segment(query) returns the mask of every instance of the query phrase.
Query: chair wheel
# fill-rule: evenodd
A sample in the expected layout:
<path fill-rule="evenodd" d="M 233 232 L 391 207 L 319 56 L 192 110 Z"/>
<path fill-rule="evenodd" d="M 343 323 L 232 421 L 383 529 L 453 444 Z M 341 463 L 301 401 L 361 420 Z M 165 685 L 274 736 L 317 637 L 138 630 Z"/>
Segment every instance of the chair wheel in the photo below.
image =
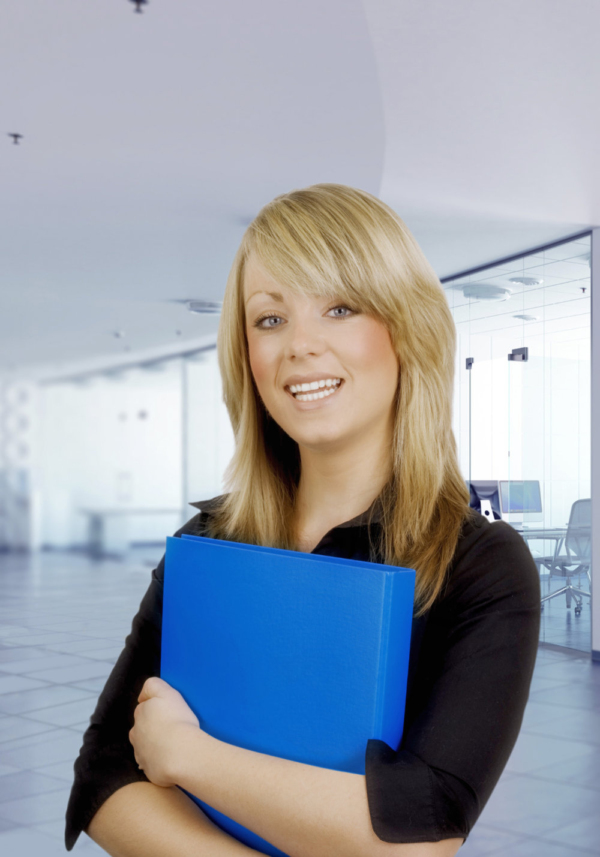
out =
<path fill-rule="evenodd" d="M 575 615 L 578 616 L 581 614 L 581 607 L 576 607 L 574 613 L 575 611 Z"/>

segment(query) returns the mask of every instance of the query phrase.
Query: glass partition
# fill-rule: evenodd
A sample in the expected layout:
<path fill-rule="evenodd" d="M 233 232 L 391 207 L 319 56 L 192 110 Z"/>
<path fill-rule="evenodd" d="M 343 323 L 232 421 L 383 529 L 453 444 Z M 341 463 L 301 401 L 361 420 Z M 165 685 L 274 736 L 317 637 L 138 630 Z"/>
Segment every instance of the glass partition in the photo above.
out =
<path fill-rule="evenodd" d="M 590 651 L 590 523 L 591 503 L 590 388 L 591 324 L 590 235 L 586 235 L 442 281 L 457 327 L 457 356 L 454 411 L 454 427 L 463 474 L 472 487 L 472 503 L 492 520 L 502 518 L 518 530 L 531 551 L 540 574 L 543 600 L 541 641 L 581 650 Z"/>
<path fill-rule="evenodd" d="M 179 355 L 112 369 L 43 385 L 39 391 L 38 464 L 35 474 L 35 492 L 38 497 L 35 546 L 49 549 L 86 550 L 92 557 L 123 556 L 135 546 L 162 546 L 165 538 L 197 513 L 188 503 L 223 494 L 223 473 L 234 451 L 233 433 L 224 403 L 215 347 L 189 355 Z"/>

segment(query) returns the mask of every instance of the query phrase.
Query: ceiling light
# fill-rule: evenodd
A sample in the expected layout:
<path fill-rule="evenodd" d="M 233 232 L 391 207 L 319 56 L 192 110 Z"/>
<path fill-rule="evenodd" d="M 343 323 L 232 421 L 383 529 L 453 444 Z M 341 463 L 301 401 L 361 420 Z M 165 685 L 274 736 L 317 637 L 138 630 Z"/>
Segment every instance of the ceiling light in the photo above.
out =
<path fill-rule="evenodd" d="M 512 292 L 510 289 L 485 283 L 468 283 L 451 287 L 461 291 L 465 298 L 476 300 L 495 300 L 497 301 L 510 299 Z"/>
<path fill-rule="evenodd" d="M 201 314 L 220 314 L 222 305 L 220 302 L 201 300 L 189 300 L 187 303 L 187 307 L 190 312 Z"/>
<path fill-rule="evenodd" d="M 521 277 L 514 277 L 509 279 L 509 282 L 520 285 L 527 286 L 534 286 L 543 284 L 544 280 L 540 278 L 523 276 Z"/>

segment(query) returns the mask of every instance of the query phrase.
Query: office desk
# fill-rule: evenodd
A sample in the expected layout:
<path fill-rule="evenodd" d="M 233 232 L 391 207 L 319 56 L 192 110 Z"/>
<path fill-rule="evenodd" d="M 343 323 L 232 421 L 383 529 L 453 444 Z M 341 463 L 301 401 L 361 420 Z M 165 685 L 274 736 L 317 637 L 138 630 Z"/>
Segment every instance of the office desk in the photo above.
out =
<path fill-rule="evenodd" d="M 553 563 L 558 556 L 567 532 L 567 527 L 557 528 L 537 528 L 529 527 L 524 529 L 511 524 L 516 531 L 521 535 L 528 545 L 530 540 L 551 540 L 555 541 L 555 548 L 553 558 Z"/>
<path fill-rule="evenodd" d="M 112 538 L 108 540 L 107 527 L 107 519 L 111 518 L 124 520 L 127 516 L 134 515 L 161 514 L 182 514 L 181 508 L 150 508 L 120 507 L 106 508 L 80 508 L 80 512 L 88 516 L 88 547 L 89 555 L 96 559 L 113 556 L 119 556 L 127 550 L 128 544 L 125 528 L 121 526 L 121 532 L 111 534 Z M 110 545 L 106 544 L 110 541 Z"/>
<path fill-rule="evenodd" d="M 527 541 L 530 539 L 545 539 L 554 540 L 563 539 L 566 535 L 567 531 L 567 527 L 551 528 L 538 528 L 531 527 L 523 528 L 510 524 Z"/>

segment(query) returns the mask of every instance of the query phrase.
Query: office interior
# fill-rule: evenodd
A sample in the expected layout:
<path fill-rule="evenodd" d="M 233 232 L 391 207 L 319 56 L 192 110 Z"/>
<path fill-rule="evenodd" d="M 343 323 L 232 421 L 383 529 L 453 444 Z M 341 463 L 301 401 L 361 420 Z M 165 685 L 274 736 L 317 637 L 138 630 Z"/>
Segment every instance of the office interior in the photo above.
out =
<path fill-rule="evenodd" d="M 491 520 L 506 520 L 524 537 L 538 568 L 544 595 L 540 641 L 585 652 L 591 652 L 591 389 L 591 246 L 589 233 L 473 272 L 445 278 L 443 284 L 457 329 L 453 424 L 462 472 L 471 491 L 471 504 Z M 215 343 L 196 351 L 74 375 L 12 390 L 4 403 L 13 431 L 4 448 L 15 456 L 5 471 L 3 534 L 5 545 L 38 551 L 76 551 L 94 558 L 131 556 L 131 551 L 157 559 L 165 539 L 195 512 L 189 504 L 224 492 L 222 477 L 235 445 L 222 395 Z"/>
<path fill-rule="evenodd" d="M 600 119 L 595 108 L 600 80 L 597 3 L 537 0 L 491 4 L 402 0 L 256 0 L 252 5 L 226 0 L 214 7 L 187 1 L 106 4 L 5 0 L 0 29 L 4 127 L 0 142 L 0 494 L 0 852 L 30 857 L 63 855 L 64 813 L 82 735 L 170 535 L 196 512 L 188 503 L 219 495 L 235 443 L 222 397 L 215 345 L 224 284 L 243 231 L 261 207 L 279 193 L 321 181 L 342 182 L 374 193 L 402 216 L 443 285 L 457 329 L 453 423 L 461 468 L 474 505 L 491 520 L 503 519 L 521 533 L 539 570 L 543 608 L 535 675 L 520 737 L 502 778 L 461 856 L 568 857 L 597 854 L 600 747 L 600 538 L 600 310 L 593 296 L 600 288 L 600 174 L 597 168 Z M 83 836 L 75 851 L 105 853 Z"/>
<path fill-rule="evenodd" d="M 123 641 L 169 535 L 196 511 L 187 504 L 223 492 L 222 476 L 235 445 L 222 395 L 215 342 L 204 342 L 199 348 L 4 388 L 5 414 L 10 411 L 12 467 L 5 467 L 0 570 L 3 592 L 0 625 L 0 843 L 28 857 L 63 854 L 64 811 L 72 782 L 72 764 L 96 699 L 122 649 Z M 590 659 L 590 484 L 591 236 L 587 234 L 442 280 L 457 329 L 454 424 L 461 468 L 471 491 L 471 504 L 492 521 L 504 519 L 523 535 L 538 567 L 544 603 L 537 663 L 521 735 L 495 791 L 461 852 L 467 857 L 509 853 L 519 857 L 592 855 L 597 841 L 598 692 L 597 668 Z M 84 836 L 75 848 L 83 854 L 105 852 Z"/>

